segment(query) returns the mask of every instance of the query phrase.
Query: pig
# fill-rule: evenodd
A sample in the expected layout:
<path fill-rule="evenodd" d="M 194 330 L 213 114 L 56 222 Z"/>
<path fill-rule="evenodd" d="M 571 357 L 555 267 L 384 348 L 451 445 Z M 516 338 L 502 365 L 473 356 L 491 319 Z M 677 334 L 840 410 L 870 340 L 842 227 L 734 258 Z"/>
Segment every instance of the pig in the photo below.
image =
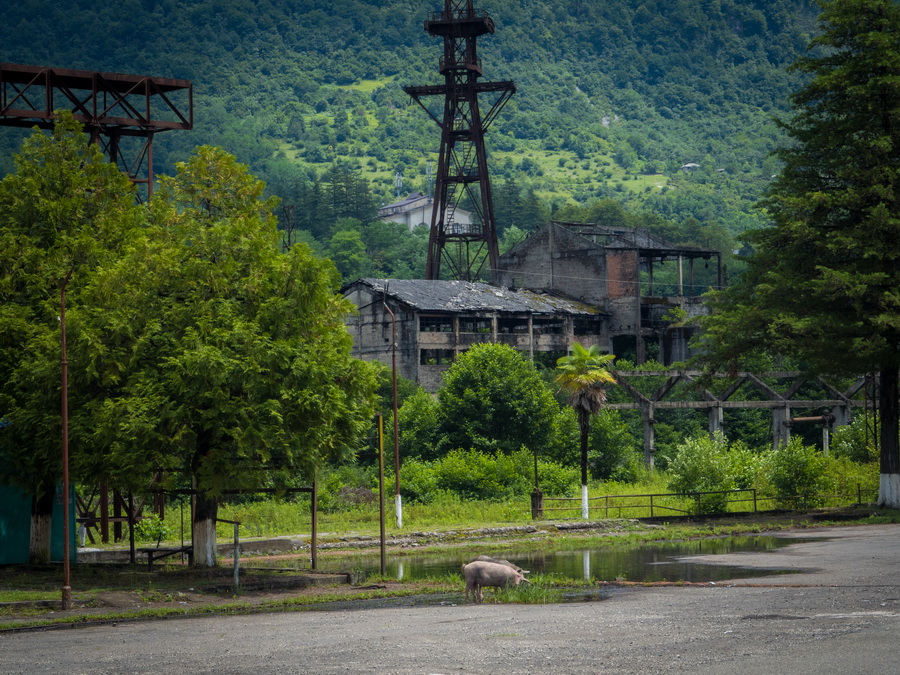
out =
<path fill-rule="evenodd" d="M 478 560 L 462 566 L 463 576 L 466 582 L 465 598 L 467 602 L 470 589 L 473 594 L 473 598 L 476 603 L 481 603 L 483 599 L 482 587 L 489 586 L 499 588 L 511 585 L 516 586 L 525 580 L 524 576 L 510 566 L 494 562 Z"/>
<path fill-rule="evenodd" d="M 529 573 L 529 571 L 525 570 L 518 566 L 506 560 L 500 559 L 496 559 L 486 555 L 479 555 L 473 561 L 479 561 L 492 562 L 508 566 L 512 568 L 523 575 Z"/>

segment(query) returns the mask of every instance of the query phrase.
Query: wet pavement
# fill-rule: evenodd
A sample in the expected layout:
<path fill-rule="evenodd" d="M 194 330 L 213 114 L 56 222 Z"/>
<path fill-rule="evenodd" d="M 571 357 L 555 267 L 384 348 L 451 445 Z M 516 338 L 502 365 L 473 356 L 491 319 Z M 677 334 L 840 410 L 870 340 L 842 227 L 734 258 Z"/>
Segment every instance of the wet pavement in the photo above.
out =
<path fill-rule="evenodd" d="M 455 604 L 338 611 L 202 618 L 123 624 L 71 630 L 0 635 L 0 673 L 150 673 L 177 672 L 268 675 L 278 673 L 692 673 L 720 674 L 896 673 L 900 651 L 900 524 L 807 530 L 785 533 L 787 538 L 828 537 L 770 551 L 689 557 L 704 563 L 794 569 L 796 574 L 681 586 L 632 587 L 615 589 L 604 602 L 535 605 Z"/>

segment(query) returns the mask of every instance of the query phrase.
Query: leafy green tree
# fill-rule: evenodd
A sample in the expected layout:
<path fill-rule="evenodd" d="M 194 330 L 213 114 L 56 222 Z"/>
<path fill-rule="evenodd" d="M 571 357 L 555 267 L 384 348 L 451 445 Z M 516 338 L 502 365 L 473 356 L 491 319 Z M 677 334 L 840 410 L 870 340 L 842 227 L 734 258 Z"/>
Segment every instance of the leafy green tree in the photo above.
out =
<path fill-rule="evenodd" d="M 628 425 L 618 411 L 603 410 L 593 418 L 589 440 L 589 466 L 591 474 L 598 478 L 630 482 L 635 478 L 637 470 L 641 463 L 642 457 L 639 443 L 631 433 Z"/>
<path fill-rule="evenodd" d="M 460 355 L 445 375 L 444 384 L 438 392 L 439 416 L 438 432 L 443 446 L 449 449 L 475 449 L 488 452 L 515 452 L 524 447 L 534 452 L 540 452 L 550 441 L 555 418 L 559 415 L 559 406 L 532 363 L 509 346 L 501 344 L 480 343 Z"/>
<path fill-rule="evenodd" d="M 411 233 L 403 223 L 376 221 L 364 229 L 363 236 L 366 252 L 372 267 L 372 276 L 388 278 L 406 279 L 423 278 L 425 273 L 425 262 L 427 258 L 427 228 L 416 227 Z"/>
<path fill-rule="evenodd" d="M 263 185 L 231 156 L 216 148 L 202 146 L 172 177 L 163 179 L 152 203 L 147 243 L 92 286 L 93 298 L 108 305 L 91 317 L 97 334 L 121 348 L 109 354 L 108 361 L 124 360 L 117 391 L 84 413 L 97 422 L 92 436 L 98 460 L 125 472 L 145 475 L 156 466 L 188 473 L 197 492 L 192 533 L 196 565 L 215 565 L 215 521 L 219 499 L 225 490 L 256 489 L 265 477 L 274 486 L 287 485 L 298 475 L 311 480 L 326 462 L 347 459 L 369 425 L 374 406 L 376 369 L 350 357 L 350 340 L 341 318 L 351 307 L 336 294 L 339 278 L 331 262 L 316 259 L 302 243 L 282 254 L 271 201 L 262 199 Z"/>
<path fill-rule="evenodd" d="M 594 344 L 587 348 L 576 342 L 572 346 L 572 353 L 559 359 L 557 363 L 558 374 L 556 380 L 560 387 L 569 394 L 570 402 L 578 417 L 580 436 L 582 495 L 582 517 L 588 518 L 587 488 L 588 476 L 588 445 L 591 416 L 598 413 L 606 401 L 605 385 L 615 382 L 614 377 L 606 367 L 616 358 L 611 354 L 601 354 L 598 347 Z"/>
<path fill-rule="evenodd" d="M 142 218 L 130 182 L 88 139 L 70 113 L 59 113 L 51 134 L 38 131 L 26 140 L 15 159 L 16 171 L 0 181 L 0 416 L 8 422 L 0 431 L 1 480 L 20 487 L 33 498 L 30 556 L 33 562 L 48 562 L 50 553 L 50 522 L 54 493 L 61 471 L 61 442 L 60 291 L 65 285 L 67 306 L 74 314 L 90 276 L 128 244 Z M 72 383 L 70 405 L 74 407 L 85 394 L 76 378 Z M 78 332 L 73 324 L 69 334 Z"/>
<path fill-rule="evenodd" d="M 438 455 L 436 451 L 437 443 L 437 433 L 439 413 L 439 405 L 435 397 L 421 388 L 405 400 L 398 413 L 400 437 L 400 453 L 403 458 L 417 458 L 425 460 L 436 459 Z"/>
<path fill-rule="evenodd" d="M 713 298 L 713 315 L 706 321 L 701 346 L 712 366 L 737 364 L 744 356 L 766 350 L 800 357 L 812 373 L 852 374 L 879 371 L 881 426 L 881 479 L 879 504 L 900 508 L 900 448 L 898 444 L 900 340 L 900 159 L 900 7 L 894 0 L 827 0 L 822 3 L 821 33 L 811 44 L 822 49 L 796 62 L 795 69 L 812 77 L 792 98 L 797 114 L 783 125 L 793 142 L 777 152 L 785 167 L 773 183 L 764 202 L 775 227 L 755 231 L 748 237 L 755 251 L 739 284 Z"/>

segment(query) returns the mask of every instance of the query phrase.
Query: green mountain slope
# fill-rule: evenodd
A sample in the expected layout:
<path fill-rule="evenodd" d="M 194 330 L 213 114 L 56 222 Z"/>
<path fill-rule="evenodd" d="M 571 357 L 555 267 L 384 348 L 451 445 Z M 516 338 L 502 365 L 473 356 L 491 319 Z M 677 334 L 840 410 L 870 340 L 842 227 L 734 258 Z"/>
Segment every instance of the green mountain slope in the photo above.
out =
<path fill-rule="evenodd" d="M 689 218 L 722 226 L 733 234 L 761 221 L 752 206 L 777 165 L 766 155 L 781 138 L 771 116 L 784 113 L 788 94 L 799 85 L 798 76 L 784 69 L 802 52 L 815 29 L 816 7 L 803 0 L 487 0 L 475 5 L 491 13 L 498 30 L 478 42 L 486 80 L 514 80 L 519 90 L 489 131 L 488 146 L 494 181 L 535 195 L 554 211 L 573 201 L 613 198 L 632 212 L 648 211 L 679 223 Z M 0 9 L 4 30 L 0 61 L 192 79 L 195 86 L 195 131 L 159 134 L 156 147 L 157 165 L 165 171 L 200 144 L 222 145 L 283 193 L 340 161 L 359 170 L 379 203 L 393 201 L 395 173 L 402 173 L 405 191 L 425 188 L 428 163 L 435 164 L 439 129 L 401 90 L 406 85 L 442 82 L 436 68 L 442 45 L 423 30 L 423 20 L 441 4 L 408 0 L 218 0 L 126 0 L 118 2 L 22 0 Z M 0 172 L 11 169 L 10 154 L 23 137 L 20 131 L 0 128 Z M 680 170 L 688 162 L 701 167 L 689 174 Z"/>

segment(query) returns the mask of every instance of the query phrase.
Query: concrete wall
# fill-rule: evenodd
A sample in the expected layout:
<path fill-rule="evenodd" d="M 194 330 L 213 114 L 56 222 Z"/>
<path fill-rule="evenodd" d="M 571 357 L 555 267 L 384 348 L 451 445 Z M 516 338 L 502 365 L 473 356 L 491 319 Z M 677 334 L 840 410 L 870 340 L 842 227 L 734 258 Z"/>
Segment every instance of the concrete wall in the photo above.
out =
<path fill-rule="evenodd" d="M 560 226 L 550 224 L 532 237 L 501 256 L 500 266 L 501 270 L 500 284 L 508 287 L 553 290 L 593 305 L 603 308 L 609 295 L 607 284 L 607 258 L 604 249 Z"/>

